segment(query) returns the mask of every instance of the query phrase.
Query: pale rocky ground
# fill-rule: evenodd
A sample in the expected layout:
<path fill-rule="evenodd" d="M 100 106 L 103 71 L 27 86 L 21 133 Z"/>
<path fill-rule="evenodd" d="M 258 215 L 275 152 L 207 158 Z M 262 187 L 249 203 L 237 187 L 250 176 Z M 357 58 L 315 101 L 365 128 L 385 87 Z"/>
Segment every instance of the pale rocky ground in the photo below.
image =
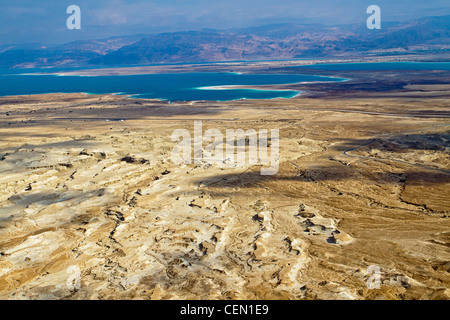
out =
<path fill-rule="evenodd" d="M 184 104 L 170 104 L 117 97 L 56 94 L 21 98 L 0 98 L 0 299 L 450 299 L 450 169 L 448 117 L 408 117 L 408 111 L 427 110 L 448 111 L 449 99 L 400 99 L 334 100 L 304 99 Z M 221 168 L 215 165 L 176 165 L 169 159 L 175 143 L 170 140 L 173 129 L 187 129 L 193 134 L 193 120 L 203 120 L 204 131 L 209 128 L 279 129 L 281 164 L 276 176 L 260 176 L 260 166 Z M 379 266 L 381 273 L 381 289 L 368 289 L 371 265 Z M 70 281 L 78 269 L 81 282 L 78 290 Z M 389 115 L 363 114 L 362 109 Z"/>

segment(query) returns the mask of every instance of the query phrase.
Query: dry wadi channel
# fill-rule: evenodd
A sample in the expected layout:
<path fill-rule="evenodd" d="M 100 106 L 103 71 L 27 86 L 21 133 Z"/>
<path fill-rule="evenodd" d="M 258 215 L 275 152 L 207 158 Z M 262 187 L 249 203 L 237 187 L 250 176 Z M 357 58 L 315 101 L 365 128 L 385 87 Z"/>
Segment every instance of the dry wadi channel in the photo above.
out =
<path fill-rule="evenodd" d="M 304 98 L 223 102 L 169 103 L 149 100 L 138 100 L 109 95 L 60 94 L 0 98 L 0 299 L 450 299 L 450 198 L 448 97 L 429 97 L 448 88 L 420 88 L 426 98 L 414 97 L 313 99 Z M 174 143 L 170 137 L 174 129 L 193 129 L 194 120 L 202 120 L 204 128 L 280 129 L 280 166 L 276 176 L 261 176 L 259 165 L 223 168 L 206 164 L 176 165 L 169 159 Z M 368 288 L 369 266 L 379 267 L 380 288 Z M 68 279 L 78 269 L 79 287 L 70 286 Z"/>

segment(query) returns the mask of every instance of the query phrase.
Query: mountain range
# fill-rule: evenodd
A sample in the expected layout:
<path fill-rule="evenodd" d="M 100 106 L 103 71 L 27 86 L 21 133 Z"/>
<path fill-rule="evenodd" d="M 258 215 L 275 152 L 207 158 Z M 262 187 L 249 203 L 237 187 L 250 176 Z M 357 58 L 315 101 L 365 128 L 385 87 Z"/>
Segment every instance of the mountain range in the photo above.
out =
<path fill-rule="evenodd" d="M 376 55 L 448 53 L 450 48 L 450 15 L 446 16 L 429 17 L 408 21 L 383 23 L 381 30 L 370 30 L 364 25 L 358 24 L 330 26 L 315 24 L 275 24 L 249 28 L 222 30 L 211 29 L 144 35 L 121 36 L 98 40 L 79 41 L 49 46 L 42 44 L 0 45 L 0 68 L 66 67 L 71 66 L 114 66 L 137 65 L 157 63 L 170 63 L 272 59 L 342 57 L 365 54 Z"/>

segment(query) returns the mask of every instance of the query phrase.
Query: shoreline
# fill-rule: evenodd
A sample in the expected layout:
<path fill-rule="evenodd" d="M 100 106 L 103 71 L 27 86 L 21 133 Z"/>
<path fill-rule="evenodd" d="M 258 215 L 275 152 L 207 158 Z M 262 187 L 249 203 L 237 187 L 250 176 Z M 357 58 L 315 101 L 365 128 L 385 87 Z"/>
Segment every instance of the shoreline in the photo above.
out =
<path fill-rule="evenodd" d="M 363 74 L 356 70 L 343 70 L 339 71 L 327 70 L 318 70 L 307 68 L 302 68 L 301 75 L 311 75 L 343 79 L 339 81 L 312 81 L 274 85 L 240 86 L 236 87 L 222 86 L 215 88 L 238 88 L 279 91 L 283 90 L 300 92 L 290 99 L 295 99 L 301 96 L 316 97 L 337 97 L 352 96 L 356 98 L 367 96 L 382 96 L 390 91 L 395 92 L 400 90 L 408 94 L 410 85 L 418 85 L 423 82 L 421 78 L 424 76 L 437 85 L 449 83 L 450 79 L 447 75 L 448 71 L 418 70 L 393 71 L 379 70 L 372 70 L 368 73 Z M 278 61 L 273 63 L 265 62 L 252 65 L 236 66 L 229 68 L 226 64 L 214 65 L 177 65 L 177 70 L 158 67 L 157 69 L 142 69 L 134 74 L 138 75 L 141 71 L 150 75 L 156 73 L 219 73 L 264 74 L 299 74 L 297 70 L 291 70 L 284 60 L 282 64 Z M 102 69 L 101 72 L 108 71 L 103 75 L 125 75 L 123 68 L 119 69 L 114 69 L 114 73 L 109 73 L 110 69 Z M 331 63 L 335 60 L 314 61 L 316 62 Z M 90 70 L 94 73 L 89 76 L 101 76 L 94 70 Z M 171 98 L 164 101 L 176 101 Z M 364 63 L 371 59 L 367 59 L 361 63 Z M 405 59 L 398 59 L 394 63 Z M 347 63 L 355 60 L 347 61 L 342 62 Z M 225 102 L 234 100 L 221 100 Z M 408 62 L 418 62 L 416 61 L 404 61 Z M 309 62 L 306 59 L 303 63 Z"/>
<path fill-rule="evenodd" d="M 252 98 L 244 96 L 239 98 L 214 100 L 202 99 L 202 101 L 232 101 L 246 99 L 266 99 L 266 100 L 282 98 L 283 99 L 290 99 L 298 96 L 302 94 L 302 91 L 289 89 L 280 89 L 279 86 L 289 86 L 315 84 L 333 82 L 342 82 L 350 80 L 336 77 L 316 76 L 318 78 L 322 78 L 325 80 L 310 81 L 288 82 L 279 84 L 245 85 L 225 85 L 203 86 L 191 88 L 190 90 L 223 90 L 225 91 L 242 90 L 250 92 L 258 92 L 265 93 L 282 94 L 282 92 L 293 92 L 288 97 L 284 95 L 271 98 L 260 98 L 258 97 Z M 50 76 L 89 77 L 101 77 L 98 75 L 77 75 L 57 73 L 52 74 L 33 73 L 35 74 L 13 74 L 16 76 Z M 124 96 L 133 99 L 148 99 L 140 97 L 150 94 L 145 92 L 139 93 L 112 92 L 107 94 Z M 180 100 L 168 98 L 150 98 L 162 101 L 191 101 L 189 100 Z M 224 73 L 210 72 L 207 73 L 203 72 L 198 73 L 186 72 L 185 74 L 222 74 Z M 70 93 L 62 91 L 60 92 L 49 92 L 41 93 L 39 94 L 66 93 Z M 92 94 L 104 94 L 106 93 L 84 92 L 79 93 Z M 227 72 L 227 74 L 241 75 L 243 73 Z M 283 76 L 283 74 L 276 75 L 272 74 L 263 74 L 261 75 L 276 76 Z M 126 77 L 131 75 L 111 75 L 111 77 L 120 76 Z M 171 74 L 163 73 L 162 75 L 175 75 L 180 73 Z M 304 76 L 301 74 L 294 74 L 299 77 Z M 1 95 L 4 97 L 17 95 Z M 252 74 L 252 76 L 258 76 L 258 74 Z M 26 94 L 16 96 L 28 96 Z M 141 74 L 144 75 L 154 75 L 152 74 Z M 201 101 L 198 98 L 194 100 Z M 330 79 L 328 81 L 324 79 Z"/>
<path fill-rule="evenodd" d="M 139 65 L 123 66 L 102 66 L 94 68 L 87 66 L 65 66 L 42 67 L 25 68 L 22 70 L 31 69 L 46 69 L 50 70 L 54 68 L 69 68 L 67 69 L 77 68 L 78 70 L 73 72 L 81 72 L 89 71 L 93 73 L 103 72 L 103 75 L 108 75 L 108 73 L 116 74 L 119 68 L 123 71 L 133 71 L 129 74 L 139 74 L 143 70 L 150 69 L 155 69 L 156 73 L 160 73 L 163 70 L 170 70 L 174 72 L 181 67 L 182 69 L 195 68 L 200 69 L 203 67 L 222 69 L 221 67 L 239 67 L 245 70 L 249 67 L 261 67 L 269 65 L 276 65 L 289 67 L 289 64 L 301 65 L 320 64 L 347 63 L 393 62 L 429 62 L 433 63 L 450 62 L 450 54 L 442 54 L 426 55 L 414 54 L 412 55 L 398 55 L 372 56 L 336 57 L 310 58 L 288 59 L 259 60 L 241 61 L 193 62 L 186 62 L 160 63 Z"/>

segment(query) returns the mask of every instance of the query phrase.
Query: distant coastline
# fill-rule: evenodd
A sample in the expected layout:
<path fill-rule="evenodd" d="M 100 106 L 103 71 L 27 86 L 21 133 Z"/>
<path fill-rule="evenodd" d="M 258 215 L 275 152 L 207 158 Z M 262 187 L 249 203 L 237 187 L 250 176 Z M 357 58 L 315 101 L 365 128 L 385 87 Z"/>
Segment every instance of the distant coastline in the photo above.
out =
<path fill-rule="evenodd" d="M 155 99 L 165 101 L 194 101 L 201 100 L 222 101 L 246 99 L 260 99 L 291 98 L 296 96 L 301 92 L 292 89 L 278 88 L 279 86 L 320 81 L 341 81 L 339 78 L 297 74 L 245 74 L 234 72 L 202 72 L 143 74 L 129 75 L 122 74 L 116 75 L 81 75 L 58 73 L 43 74 L 39 72 L 35 73 L 4 75 L 0 76 L 0 96 L 27 95 L 53 93 L 78 93 L 85 92 L 91 94 L 121 94 L 132 98 L 147 99 Z"/>

